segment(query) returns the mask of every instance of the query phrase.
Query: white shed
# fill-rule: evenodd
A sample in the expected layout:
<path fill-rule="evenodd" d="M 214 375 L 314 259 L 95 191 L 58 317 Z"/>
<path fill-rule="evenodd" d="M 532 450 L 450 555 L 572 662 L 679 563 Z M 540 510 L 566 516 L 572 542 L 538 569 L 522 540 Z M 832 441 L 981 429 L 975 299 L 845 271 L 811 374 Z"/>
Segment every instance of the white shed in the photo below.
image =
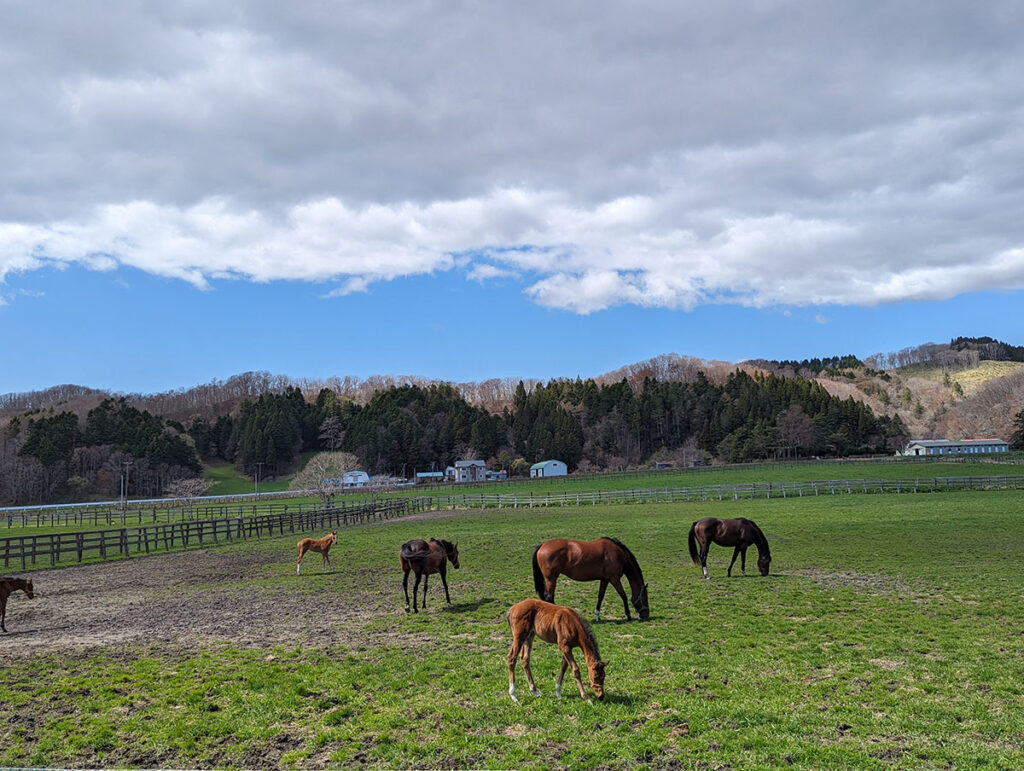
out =
<path fill-rule="evenodd" d="M 342 478 L 342 484 L 346 487 L 361 487 L 368 483 L 370 478 L 368 472 L 357 470 L 345 472 Z"/>

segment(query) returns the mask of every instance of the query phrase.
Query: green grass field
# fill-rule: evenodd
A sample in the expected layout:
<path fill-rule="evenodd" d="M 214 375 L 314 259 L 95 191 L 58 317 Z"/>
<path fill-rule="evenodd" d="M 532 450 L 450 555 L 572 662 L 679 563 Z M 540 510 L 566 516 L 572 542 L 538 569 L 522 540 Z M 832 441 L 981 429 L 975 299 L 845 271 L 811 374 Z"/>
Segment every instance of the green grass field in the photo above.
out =
<path fill-rule="evenodd" d="M 855 496 L 713 503 L 472 512 L 426 521 L 396 522 L 344 531 L 333 555 L 338 569 L 301 585 L 328 625 L 345 626 L 345 643 L 322 645 L 314 635 L 298 643 L 253 650 L 214 637 L 197 644 L 113 645 L 98 652 L 0 658 L 0 765 L 291 767 L 331 766 L 541 768 L 913 767 L 1012 768 L 1024 766 L 1024 575 L 1024 508 L 1020 492 L 1009 491 L 917 495 Z M 608 667 L 605 702 L 584 703 L 568 683 L 561 701 L 553 697 L 558 651 L 541 641 L 534 646 L 533 666 L 543 697 L 530 697 L 520 670 L 520 706 L 508 698 L 505 658 L 510 640 L 505 614 L 510 604 L 533 594 L 529 557 L 535 544 L 554 536 L 588 538 L 616 535 L 634 550 L 650 585 L 651 621 L 626 623 L 619 598 L 609 591 L 596 633 Z M 685 536 L 692 520 L 705 516 L 746 516 L 760 523 L 772 545 L 772 576 L 725 577 L 730 550 L 712 547 L 709 582 L 690 563 Z M 453 604 L 445 608 L 436 575 L 432 579 L 427 612 L 405 615 L 395 554 L 406 538 L 432 536 L 459 541 L 463 569 L 449 572 Z M 279 556 L 294 549 L 294 538 L 229 546 L 251 560 L 250 574 L 236 577 L 232 589 L 249 584 L 285 594 L 298 580 Z M 561 581 L 556 600 L 592 617 L 598 585 Z M 228 591 L 225 585 L 185 584 L 177 588 L 187 609 L 190 597 Z M 354 570 L 341 571 L 345 557 L 354 558 Z"/>

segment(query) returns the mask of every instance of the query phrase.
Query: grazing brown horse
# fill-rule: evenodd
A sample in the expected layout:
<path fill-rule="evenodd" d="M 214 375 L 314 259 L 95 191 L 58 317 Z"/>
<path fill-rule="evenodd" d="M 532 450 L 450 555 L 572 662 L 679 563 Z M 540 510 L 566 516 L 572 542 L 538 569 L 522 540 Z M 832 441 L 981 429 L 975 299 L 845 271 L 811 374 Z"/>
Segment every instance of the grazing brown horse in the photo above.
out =
<path fill-rule="evenodd" d="M 587 699 L 579 668 L 572 654 L 572 648 L 577 647 L 583 651 L 587 664 L 589 682 L 598 700 L 603 699 L 606 662 L 601 660 L 596 639 L 590 627 L 577 612 L 569 608 L 534 599 L 527 599 L 512 606 L 508 613 L 508 620 L 514 637 L 507 659 L 509 678 L 509 693 L 512 700 L 518 702 L 515 684 L 515 668 L 517 656 L 521 655 L 522 663 L 531 693 L 535 696 L 539 696 L 530 667 L 530 658 L 534 637 L 557 645 L 562 654 L 561 668 L 556 683 L 556 696 L 561 699 L 561 688 L 566 668 L 571 667 L 582 699 Z"/>
<path fill-rule="evenodd" d="M 459 557 L 457 545 L 445 540 L 432 539 L 428 542 L 418 539 L 407 541 L 400 549 L 400 564 L 403 571 L 403 588 L 406 600 L 406 612 L 409 612 L 408 574 L 411 569 L 415 574 L 415 580 L 412 601 L 413 612 L 418 612 L 417 603 L 417 592 L 422 576 L 423 584 L 423 594 L 422 607 L 426 609 L 427 578 L 430 574 L 439 573 L 444 587 L 446 602 L 451 604 L 446 578 L 447 562 L 451 561 L 453 568 L 459 569 Z"/>
<path fill-rule="evenodd" d="M 707 567 L 707 558 L 711 542 L 723 546 L 735 546 L 734 552 L 726 575 L 731 576 L 731 570 L 738 556 L 741 558 L 741 572 L 745 575 L 745 556 L 747 548 L 752 544 L 756 545 L 759 553 L 757 565 L 762 576 L 768 576 L 771 557 L 768 542 L 760 528 L 752 521 L 744 518 L 724 519 L 709 517 L 693 523 L 688 534 L 689 551 L 694 564 L 699 564 L 702 568 L 704 577 L 709 578 Z"/>
<path fill-rule="evenodd" d="M 5 621 L 7 603 L 9 596 L 17 590 L 22 590 L 30 600 L 34 597 L 32 579 L 21 579 L 10 577 L 0 577 L 0 630 L 7 632 Z"/>
<path fill-rule="evenodd" d="M 337 542 L 337 531 L 333 531 L 321 539 L 305 538 L 298 541 L 297 575 L 301 574 L 301 562 L 306 552 L 319 552 L 322 556 L 322 567 L 324 573 L 330 563 L 329 552 L 332 545 Z"/>
<path fill-rule="evenodd" d="M 553 603 L 558 574 L 562 574 L 575 581 L 600 581 L 595 620 L 600 621 L 600 610 L 608 584 L 613 586 L 622 599 L 627 619 L 631 617 L 626 595 L 621 583 L 621 577 L 625 575 L 631 587 L 631 600 L 641 619 L 647 619 L 650 615 L 647 589 L 639 564 L 630 550 L 618 540 L 610 537 L 603 537 L 593 541 L 579 541 L 563 539 L 552 539 L 541 544 L 534 551 L 532 560 L 535 588 L 540 599 Z"/>

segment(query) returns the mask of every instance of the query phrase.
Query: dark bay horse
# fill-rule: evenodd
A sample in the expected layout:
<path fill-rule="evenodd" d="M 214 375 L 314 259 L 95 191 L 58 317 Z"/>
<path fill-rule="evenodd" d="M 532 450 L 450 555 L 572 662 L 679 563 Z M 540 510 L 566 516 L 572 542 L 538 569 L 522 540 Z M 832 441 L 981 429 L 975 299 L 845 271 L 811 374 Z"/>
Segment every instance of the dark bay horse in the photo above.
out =
<path fill-rule="evenodd" d="M 771 557 L 768 542 L 760 528 L 752 521 L 744 518 L 724 519 L 709 517 L 693 523 L 688 536 L 689 550 L 693 563 L 701 565 L 705 579 L 709 577 L 707 567 L 707 557 L 711 543 L 736 547 L 726 575 L 731 576 L 731 570 L 738 556 L 741 558 L 741 572 L 745 575 L 745 556 L 747 548 L 752 544 L 756 545 L 759 554 L 757 565 L 762 576 L 768 576 Z"/>
<path fill-rule="evenodd" d="M 337 531 L 334 531 L 320 539 L 304 538 L 298 541 L 297 575 L 301 573 L 301 562 L 305 554 L 309 551 L 321 553 L 323 572 L 326 572 L 327 567 L 330 563 L 329 552 L 332 545 L 337 542 Z"/>
<path fill-rule="evenodd" d="M 561 687 L 566 668 L 571 667 L 582 699 L 587 698 L 578 666 L 572 654 L 572 648 L 577 647 L 582 650 L 587 663 L 589 682 L 598 701 L 603 699 L 606 662 L 601 660 L 596 639 L 590 627 L 577 612 L 569 608 L 534 599 L 527 599 L 512 606 L 508 613 L 508 620 L 514 637 L 507 659 L 509 678 L 509 693 L 512 700 L 517 702 L 515 682 L 515 668 L 517 656 L 521 655 L 522 663 L 531 693 L 535 696 L 539 696 L 530 667 L 530 658 L 534 637 L 557 645 L 562 654 L 561 668 L 556 683 L 556 696 L 561 699 Z"/>
<path fill-rule="evenodd" d="M 451 604 L 446 578 L 447 562 L 451 561 L 453 568 L 459 569 L 459 557 L 457 545 L 445 540 L 432 539 L 428 542 L 416 539 L 404 543 L 400 551 L 400 562 L 403 572 L 403 588 L 406 600 L 406 612 L 409 611 L 408 575 L 410 570 L 415 573 L 415 580 L 412 601 L 413 612 L 418 612 L 416 599 L 421 577 L 423 581 L 423 594 L 422 607 L 426 609 L 427 578 L 430 574 L 439 573 L 444 587 L 446 602 Z"/>
<path fill-rule="evenodd" d="M 534 551 L 532 560 L 535 588 L 540 599 L 553 603 L 558 574 L 562 574 L 575 581 L 601 581 L 594 618 L 600 622 L 600 609 L 609 582 L 622 598 L 627 619 L 631 617 L 626 595 L 621 583 L 621 577 L 625 575 L 631 587 L 631 600 L 641 619 L 649 618 L 648 592 L 640 566 L 631 551 L 615 538 L 603 537 L 593 541 L 579 541 L 563 539 L 552 539 L 541 544 Z"/>
<path fill-rule="evenodd" d="M 22 590 L 30 600 L 34 597 L 32 579 L 21 579 L 9 577 L 0 577 L 0 630 L 7 632 L 5 621 L 7 603 L 9 596 L 18 590 Z"/>

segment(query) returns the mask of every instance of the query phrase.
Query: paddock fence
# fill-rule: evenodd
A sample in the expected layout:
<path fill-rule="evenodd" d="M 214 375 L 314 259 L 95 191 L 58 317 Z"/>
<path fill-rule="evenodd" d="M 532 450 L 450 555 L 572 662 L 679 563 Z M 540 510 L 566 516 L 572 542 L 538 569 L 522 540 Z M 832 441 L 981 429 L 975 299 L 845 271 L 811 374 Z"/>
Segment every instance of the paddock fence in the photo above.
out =
<path fill-rule="evenodd" d="M 991 490 L 1024 489 L 1024 476 L 986 476 L 982 477 L 942 477 L 899 479 L 869 479 L 792 482 L 749 483 L 678 488 L 660 488 L 607 491 L 539 493 L 533 494 L 473 494 L 433 496 L 436 508 L 528 508 L 554 506 L 577 506 L 611 504 L 690 502 L 784 498 L 845 494 L 895 494 L 949 492 L 975 490 Z"/>
<path fill-rule="evenodd" d="M 205 519 L 91 531 L 18 536 L 0 539 L 0 557 L 6 570 L 12 566 L 23 570 L 41 563 L 53 566 L 90 560 L 104 560 L 180 550 L 193 546 L 211 546 L 255 538 L 271 537 L 334 527 L 343 527 L 392 519 L 428 509 L 433 504 L 429 498 L 401 498 L 361 505 L 318 508 L 308 505 L 305 509 L 216 519 Z"/>

